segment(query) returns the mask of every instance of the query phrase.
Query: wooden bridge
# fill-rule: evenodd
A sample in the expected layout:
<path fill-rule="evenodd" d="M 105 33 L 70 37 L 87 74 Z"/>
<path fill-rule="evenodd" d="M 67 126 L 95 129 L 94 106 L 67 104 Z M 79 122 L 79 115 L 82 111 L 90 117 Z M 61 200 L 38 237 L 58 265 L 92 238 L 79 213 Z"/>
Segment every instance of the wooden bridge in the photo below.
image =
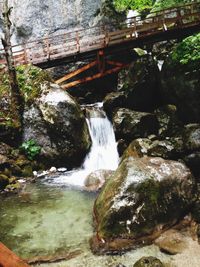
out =
<path fill-rule="evenodd" d="M 146 44 L 152 44 L 159 41 L 181 38 L 185 37 L 194 33 L 200 31 L 200 2 L 198 1 L 183 6 L 175 7 L 149 14 L 148 17 L 142 20 L 140 16 L 134 17 L 119 25 L 102 25 L 74 31 L 67 31 L 59 35 L 53 35 L 40 39 L 12 47 L 14 60 L 15 65 L 28 64 L 32 64 L 43 68 L 47 68 L 87 59 L 91 62 L 80 69 L 68 74 L 55 82 L 62 84 L 63 88 L 67 89 L 76 85 L 93 80 L 118 71 L 127 65 L 120 61 L 121 53 L 136 47 L 140 47 Z M 92 76 L 86 77 L 82 79 L 76 80 L 63 85 L 63 83 L 73 78 L 83 72 L 96 66 L 97 73 Z M 5 58 L 4 51 L 0 49 L 0 64 L 5 64 Z M 119 61 L 108 60 L 111 56 L 119 57 Z"/>

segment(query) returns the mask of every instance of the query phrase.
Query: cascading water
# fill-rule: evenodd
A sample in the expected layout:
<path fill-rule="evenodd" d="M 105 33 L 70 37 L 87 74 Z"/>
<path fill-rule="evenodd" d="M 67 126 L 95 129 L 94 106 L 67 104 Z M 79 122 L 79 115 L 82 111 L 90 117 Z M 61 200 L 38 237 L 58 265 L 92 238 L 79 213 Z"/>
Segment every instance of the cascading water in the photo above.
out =
<path fill-rule="evenodd" d="M 84 186 L 84 181 L 88 174 L 94 171 L 102 169 L 111 170 L 115 170 L 117 167 L 119 158 L 117 150 L 117 145 L 112 125 L 102 108 L 102 103 L 97 103 L 90 106 L 86 106 L 87 121 L 92 141 L 91 149 L 84 162 L 81 169 L 75 170 L 70 171 L 56 177 L 48 177 L 46 181 L 52 184 L 63 185 Z"/>

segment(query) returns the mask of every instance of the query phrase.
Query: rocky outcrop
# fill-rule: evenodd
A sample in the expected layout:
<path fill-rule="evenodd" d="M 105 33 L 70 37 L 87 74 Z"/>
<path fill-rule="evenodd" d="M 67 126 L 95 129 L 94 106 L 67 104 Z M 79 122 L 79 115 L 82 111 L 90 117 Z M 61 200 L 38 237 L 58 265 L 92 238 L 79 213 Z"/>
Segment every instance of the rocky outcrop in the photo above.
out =
<path fill-rule="evenodd" d="M 159 124 L 159 138 L 163 138 L 168 137 L 180 135 L 182 133 L 183 125 L 179 120 L 177 114 L 177 110 L 176 106 L 172 105 L 165 105 L 167 106 L 163 106 L 155 110 L 154 113 L 156 116 L 158 120 Z"/>
<path fill-rule="evenodd" d="M 94 215 L 96 226 L 96 233 L 91 242 L 92 250 L 97 253 L 113 253 L 132 248 L 139 244 L 146 244 L 150 242 L 160 235 L 160 233 L 174 224 L 188 212 L 196 199 L 196 183 L 191 173 L 184 164 L 174 161 L 165 160 L 160 158 L 147 158 L 149 157 L 137 158 L 129 157 L 124 159 L 116 171 L 106 183 L 103 189 L 97 198 L 94 208 Z"/>
<path fill-rule="evenodd" d="M 176 62 L 171 55 L 165 62 L 161 73 L 162 87 L 162 91 L 161 92 L 163 97 L 163 101 L 168 104 L 168 103 L 173 104 L 177 106 L 177 112 L 180 119 L 185 123 L 200 122 L 200 108 L 199 110 L 200 102 L 200 77 L 199 60 L 194 64 L 181 64 L 180 62 Z"/>
<path fill-rule="evenodd" d="M 152 113 L 138 112 L 128 109 L 122 108 L 115 110 L 113 117 L 113 124 L 116 137 L 117 140 L 122 139 L 128 144 L 134 139 L 140 137 L 146 137 L 151 134 L 156 134 L 158 130 L 158 122 L 155 115 L 151 114 Z"/>
<path fill-rule="evenodd" d="M 46 164 L 44 165 L 64 166 L 71 167 L 79 165 L 83 159 L 90 147 L 91 142 L 85 118 L 79 106 L 71 96 L 56 85 L 47 83 L 42 85 L 41 96 L 34 101 L 34 102 L 30 107 L 26 107 L 24 114 L 24 141 L 33 140 L 41 147 L 40 160 Z"/>
<path fill-rule="evenodd" d="M 64 29 L 68 30 L 88 27 L 89 25 L 93 25 L 96 15 L 97 11 L 101 8 L 102 0 L 95 1 L 89 0 L 90 1 L 78 0 L 53 1 L 49 0 L 47 1 L 31 0 L 21 0 L 19 1 L 9 0 L 9 5 L 13 7 L 11 19 L 13 23 L 14 27 L 13 41 L 21 42 L 29 39 L 33 39 L 40 38 L 47 35 L 60 31 L 60 32 Z"/>

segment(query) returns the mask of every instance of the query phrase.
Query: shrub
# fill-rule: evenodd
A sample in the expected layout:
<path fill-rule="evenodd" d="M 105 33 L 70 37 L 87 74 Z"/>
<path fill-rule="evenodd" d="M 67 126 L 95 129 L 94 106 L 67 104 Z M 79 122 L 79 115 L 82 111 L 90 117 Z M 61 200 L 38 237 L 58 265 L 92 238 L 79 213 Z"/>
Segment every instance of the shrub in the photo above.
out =
<path fill-rule="evenodd" d="M 29 140 L 23 143 L 20 148 L 25 154 L 28 158 L 29 160 L 33 160 L 35 157 L 39 155 L 41 151 L 41 147 L 38 145 L 37 144 L 34 140 L 30 139 L 32 140 Z"/>

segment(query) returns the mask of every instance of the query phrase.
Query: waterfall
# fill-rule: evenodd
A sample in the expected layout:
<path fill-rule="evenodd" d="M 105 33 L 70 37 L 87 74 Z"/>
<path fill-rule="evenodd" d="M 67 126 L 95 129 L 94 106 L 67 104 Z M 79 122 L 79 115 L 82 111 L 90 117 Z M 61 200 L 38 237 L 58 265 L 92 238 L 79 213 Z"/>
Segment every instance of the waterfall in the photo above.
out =
<path fill-rule="evenodd" d="M 92 145 L 90 151 L 86 157 L 84 162 L 81 168 L 67 172 L 58 176 L 52 177 L 47 177 L 47 182 L 52 184 L 63 185 L 84 186 L 84 180 L 91 172 L 102 169 L 111 170 L 115 170 L 118 165 L 119 157 L 117 149 L 117 144 L 115 138 L 113 127 L 102 108 L 102 103 L 95 103 L 97 104 L 85 106 L 86 110 L 87 122 L 92 141 Z"/>

